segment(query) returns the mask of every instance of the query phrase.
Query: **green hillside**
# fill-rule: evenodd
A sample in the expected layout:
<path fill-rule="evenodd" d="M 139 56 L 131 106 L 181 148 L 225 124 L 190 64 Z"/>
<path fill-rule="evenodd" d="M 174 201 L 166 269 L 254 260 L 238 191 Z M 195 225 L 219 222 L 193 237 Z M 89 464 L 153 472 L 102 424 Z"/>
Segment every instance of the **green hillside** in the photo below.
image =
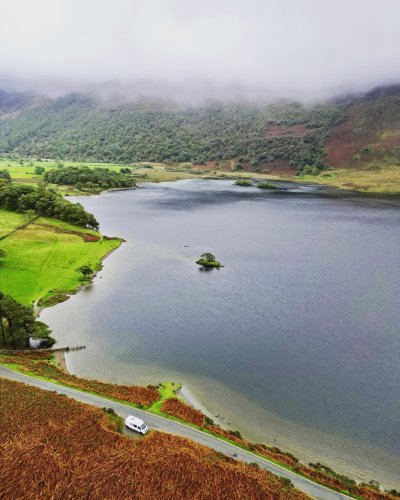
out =
<path fill-rule="evenodd" d="M 55 100 L 34 98 L 28 107 L 24 99 L 22 109 L 0 114 L 0 154 L 15 153 L 25 156 L 68 159 L 82 161 L 95 161 L 127 163 L 144 161 L 155 162 L 189 162 L 201 164 L 217 160 L 237 159 L 241 162 L 256 167 L 260 165 L 282 166 L 300 169 L 307 164 L 324 166 L 324 144 L 330 129 L 343 118 L 343 106 L 329 105 L 306 107 L 297 103 L 289 102 L 261 105 L 229 105 L 213 104 L 208 106 L 183 108 L 177 106 L 142 103 L 113 106 L 101 103 L 80 94 L 72 94 Z"/>
<path fill-rule="evenodd" d="M 312 106 L 284 100 L 266 104 L 231 104 L 211 103 L 201 106 L 187 106 L 152 102 L 144 100 L 135 103 L 111 104 L 77 93 L 54 99 L 27 94 L 0 92 L 0 155 L 16 155 L 22 157 L 59 159 L 72 161 L 129 164 L 143 162 L 174 164 L 183 162 L 226 170 L 243 170 L 282 175 L 310 173 L 314 174 L 327 168 L 346 169 L 378 177 L 383 173 L 392 177 L 392 169 L 400 164 L 400 86 L 378 88 L 364 95 L 348 97 Z"/>

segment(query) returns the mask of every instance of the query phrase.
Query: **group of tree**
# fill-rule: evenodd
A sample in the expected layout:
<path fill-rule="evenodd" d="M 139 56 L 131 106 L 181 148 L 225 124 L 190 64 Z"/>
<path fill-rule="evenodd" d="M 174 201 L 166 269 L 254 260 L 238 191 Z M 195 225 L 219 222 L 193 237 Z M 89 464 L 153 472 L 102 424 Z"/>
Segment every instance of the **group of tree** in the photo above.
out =
<path fill-rule="evenodd" d="M 4 169 L 0 170 L 0 180 L 3 182 L 11 182 L 11 176 L 8 170 L 7 169 Z"/>
<path fill-rule="evenodd" d="M 35 175 L 43 175 L 45 172 L 45 168 L 42 166 L 35 166 L 34 171 Z"/>
<path fill-rule="evenodd" d="M 38 187 L 6 184 L 8 185 L 0 185 L 0 207 L 13 211 L 22 212 L 33 212 L 38 215 L 52 217 L 72 224 L 97 230 L 99 226 L 98 222 L 93 215 L 85 211 L 83 207 L 78 203 L 72 203 L 62 197 L 58 194 L 47 189 L 42 185 Z"/>
<path fill-rule="evenodd" d="M 220 269 L 218 268 L 225 267 L 218 261 L 216 261 L 216 258 L 212 253 L 208 252 L 204 252 L 196 262 L 197 264 L 203 268 L 207 269 L 208 268 L 215 268 Z"/>
<path fill-rule="evenodd" d="M 11 297 L 0 292 L 0 340 L 2 345 L 8 347 L 15 349 L 28 347 L 28 341 L 29 337 L 45 339 L 48 346 L 54 345 L 55 340 L 50 336 L 51 332 L 48 326 L 42 322 L 35 319 L 34 313 L 32 307 L 24 305 L 18 302 Z"/>
<path fill-rule="evenodd" d="M 65 158 L 76 161 L 97 161 L 123 163 L 144 162 L 189 162 L 201 164 L 211 161 L 227 160 L 238 158 L 254 166 L 282 161 L 289 163 L 299 171 L 306 165 L 323 166 L 325 157 L 324 147 L 329 131 L 345 117 L 345 107 L 337 103 L 311 106 L 285 101 L 263 104 L 230 104 L 212 103 L 200 106 L 178 106 L 145 102 L 132 104 L 105 104 L 80 94 L 75 94 L 56 99 L 42 100 L 11 119 L 5 119 L 0 121 L 0 153 L 16 153 L 30 157 Z M 108 179 L 93 180 L 88 178 L 77 182 L 107 183 Z M 61 174 L 52 173 L 50 178 L 61 179 Z"/>
<path fill-rule="evenodd" d="M 70 166 L 54 169 L 46 172 L 44 177 L 47 182 L 60 185 L 73 185 L 82 190 L 93 191 L 114 188 L 127 188 L 135 186 L 135 182 L 132 176 L 129 175 L 130 169 L 121 169 L 121 173 L 105 168 L 91 168 L 83 166 L 75 167 Z"/>

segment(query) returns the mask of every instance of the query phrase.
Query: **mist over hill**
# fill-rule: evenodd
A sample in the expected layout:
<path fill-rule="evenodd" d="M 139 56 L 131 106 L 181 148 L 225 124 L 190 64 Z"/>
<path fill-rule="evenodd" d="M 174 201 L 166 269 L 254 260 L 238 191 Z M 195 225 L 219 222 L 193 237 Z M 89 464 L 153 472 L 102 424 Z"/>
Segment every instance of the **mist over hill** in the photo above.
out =
<path fill-rule="evenodd" d="M 15 154 L 23 156 L 126 163 L 145 161 L 154 162 L 189 162 L 202 165 L 217 161 L 220 165 L 229 160 L 234 160 L 246 168 L 257 171 L 302 171 L 306 165 L 320 170 L 328 166 L 344 167 L 389 157 L 398 163 L 400 159 L 400 86 L 377 87 L 364 94 L 349 95 L 316 104 L 305 104 L 289 100 L 233 102 L 210 101 L 194 105 L 144 98 L 131 101 L 124 99 L 105 99 L 92 94 L 72 93 L 55 98 L 29 92 L 0 91 L 0 155 Z"/>

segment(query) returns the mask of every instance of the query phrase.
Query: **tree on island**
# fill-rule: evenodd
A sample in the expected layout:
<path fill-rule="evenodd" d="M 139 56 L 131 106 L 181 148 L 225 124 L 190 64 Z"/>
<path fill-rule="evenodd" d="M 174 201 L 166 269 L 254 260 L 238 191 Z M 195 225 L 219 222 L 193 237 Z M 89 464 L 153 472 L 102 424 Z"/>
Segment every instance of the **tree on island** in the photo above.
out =
<path fill-rule="evenodd" d="M 219 262 L 218 262 L 213 254 L 209 252 L 204 252 L 196 262 L 199 265 L 205 268 L 216 268 L 225 267 Z"/>

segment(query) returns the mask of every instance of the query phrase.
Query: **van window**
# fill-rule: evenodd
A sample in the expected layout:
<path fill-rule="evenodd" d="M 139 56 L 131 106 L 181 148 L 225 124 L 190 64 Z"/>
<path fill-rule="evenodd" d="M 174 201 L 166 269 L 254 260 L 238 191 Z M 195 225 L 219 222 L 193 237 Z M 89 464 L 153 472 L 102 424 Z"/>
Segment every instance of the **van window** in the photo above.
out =
<path fill-rule="evenodd" d="M 144 424 L 143 425 L 142 423 L 141 428 L 143 431 L 146 427 L 146 425 Z"/>

